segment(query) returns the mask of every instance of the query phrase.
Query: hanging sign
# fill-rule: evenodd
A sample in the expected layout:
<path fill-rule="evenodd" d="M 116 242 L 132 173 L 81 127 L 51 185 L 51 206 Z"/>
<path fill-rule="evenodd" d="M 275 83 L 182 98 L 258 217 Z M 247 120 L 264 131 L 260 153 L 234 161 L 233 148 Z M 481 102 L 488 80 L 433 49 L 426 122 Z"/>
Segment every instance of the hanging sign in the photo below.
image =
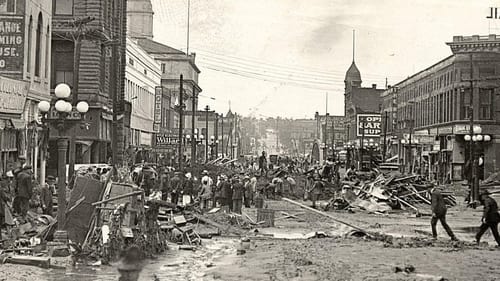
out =
<path fill-rule="evenodd" d="M 29 82 L 15 80 L 3 77 L 0 77 L 0 113 L 15 114 L 23 114 L 25 102 L 28 94 L 29 88 Z"/>
<path fill-rule="evenodd" d="M 154 112 L 154 116 L 153 131 L 156 132 L 160 132 L 161 123 L 162 119 L 162 111 L 163 91 L 163 87 L 159 86 L 155 87 L 155 97 Z"/>
<path fill-rule="evenodd" d="M 379 114 L 357 114 L 357 136 L 360 137 L 364 135 L 364 137 L 380 137 L 381 131 L 381 115 Z"/>

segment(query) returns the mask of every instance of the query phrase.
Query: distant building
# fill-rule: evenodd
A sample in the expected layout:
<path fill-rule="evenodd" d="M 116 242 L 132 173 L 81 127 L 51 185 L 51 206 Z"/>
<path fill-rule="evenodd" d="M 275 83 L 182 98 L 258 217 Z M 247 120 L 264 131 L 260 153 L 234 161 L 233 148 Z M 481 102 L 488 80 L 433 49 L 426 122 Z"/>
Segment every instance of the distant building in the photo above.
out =
<path fill-rule="evenodd" d="M 335 149 L 342 148 L 347 140 L 347 131 L 345 126 L 346 120 L 345 116 L 338 116 L 326 114 L 327 115 L 319 115 L 317 112 L 315 115 L 315 120 L 318 124 L 317 125 L 319 128 L 319 133 L 318 140 L 325 144 L 330 151 L 332 148 L 332 143 L 335 147 Z"/>
<path fill-rule="evenodd" d="M 38 104 L 41 100 L 50 101 L 50 89 L 51 63 L 50 59 L 51 45 L 52 1 L 48 0 L 31 1 L 27 0 L 5 0 L 0 2 L 0 140 L 0 173 L 13 169 L 19 156 L 25 156 L 28 164 L 33 165 L 34 175 L 38 176 L 38 168 L 42 168 L 40 173 L 44 174 L 46 155 L 44 149 L 38 149 L 46 142 L 42 140 L 41 128 L 39 123 Z"/>
<path fill-rule="evenodd" d="M 125 89 L 125 100 L 131 103 L 130 129 L 127 135 L 127 140 L 128 148 L 134 149 L 136 161 L 145 160 L 153 160 L 142 154 L 149 152 L 152 147 L 152 141 L 154 132 L 153 124 L 155 120 L 154 112 L 155 106 L 155 90 L 160 84 L 161 77 L 159 64 L 146 52 L 135 43 L 133 39 L 127 38 L 126 58 Z"/>

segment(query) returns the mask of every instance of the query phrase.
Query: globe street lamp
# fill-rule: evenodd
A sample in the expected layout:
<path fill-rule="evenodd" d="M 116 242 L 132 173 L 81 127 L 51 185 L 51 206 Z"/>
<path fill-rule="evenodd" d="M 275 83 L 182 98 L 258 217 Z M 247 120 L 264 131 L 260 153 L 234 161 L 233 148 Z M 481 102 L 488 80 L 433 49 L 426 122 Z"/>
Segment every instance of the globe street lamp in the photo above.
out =
<path fill-rule="evenodd" d="M 57 189 L 58 203 L 58 212 L 57 216 L 58 224 L 58 229 L 54 235 L 54 241 L 67 242 L 68 238 L 67 233 L 64 229 L 65 225 L 66 209 L 66 157 L 68 146 L 68 139 L 65 135 L 66 131 L 71 128 L 76 123 L 84 121 L 84 115 L 88 112 L 89 106 L 87 102 L 81 101 L 74 106 L 66 100 L 70 97 L 71 89 L 67 84 L 61 83 L 56 86 L 54 91 L 56 99 L 50 102 L 42 101 L 38 104 L 38 108 L 42 115 L 42 121 L 48 129 L 47 123 L 54 123 L 55 127 L 58 131 L 59 137 L 57 141 L 58 153 L 58 185 Z"/>
<path fill-rule="evenodd" d="M 469 168 L 471 169 L 469 179 L 469 184 L 471 189 L 470 198 L 470 203 L 474 203 L 473 206 L 479 199 L 479 178 L 477 174 L 478 166 L 478 149 L 476 149 L 476 146 L 480 147 L 482 143 L 483 144 L 491 141 L 491 136 L 487 134 L 482 134 L 482 128 L 479 126 L 473 126 L 472 130 L 473 134 L 466 134 L 463 139 L 470 144 L 470 149 L 477 153 L 472 153 L 472 159 L 469 160 L 470 166 Z"/>

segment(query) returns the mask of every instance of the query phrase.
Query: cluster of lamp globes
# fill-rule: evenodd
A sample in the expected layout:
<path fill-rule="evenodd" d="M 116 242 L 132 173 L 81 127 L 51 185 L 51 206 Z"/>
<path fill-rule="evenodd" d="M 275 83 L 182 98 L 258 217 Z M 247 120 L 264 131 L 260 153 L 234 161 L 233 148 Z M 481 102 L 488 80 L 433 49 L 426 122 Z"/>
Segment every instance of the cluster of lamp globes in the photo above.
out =
<path fill-rule="evenodd" d="M 54 106 L 55 110 L 59 113 L 70 113 L 73 109 L 73 105 L 69 102 L 65 100 L 69 98 L 71 93 L 71 89 L 68 85 L 64 83 L 59 83 L 55 88 L 55 95 L 58 100 L 55 102 Z M 76 109 L 79 113 L 84 114 L 88 112 L 89 108 L 88 102 L 81 101 L 76 104 Z M 51 106 L 50 102 L 46 101 L 41 101 L 38 105 L 40 112 L 45 113 L 49 112 Z"/>
<path fill-rule="evenodd" d="M 479 142 L 483 141 L 486 142 L 491 141 L 491 136 L 489 135 L 485 135 L 481 134 L 482 132 L 482 128 L 479 126 L 474 126 L 473 129 L 473 135 L 470 135 L 468 134 L 464 136 L 464 140 L 467 141 Z"/>

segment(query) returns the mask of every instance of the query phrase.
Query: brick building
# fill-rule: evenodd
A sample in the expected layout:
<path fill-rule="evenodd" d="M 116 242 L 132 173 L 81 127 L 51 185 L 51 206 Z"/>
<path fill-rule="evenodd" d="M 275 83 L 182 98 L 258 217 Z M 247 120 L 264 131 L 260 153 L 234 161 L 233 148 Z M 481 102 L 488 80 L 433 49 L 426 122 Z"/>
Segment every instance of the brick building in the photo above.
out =
<path fill-rule="evenodd" d="M 72 87 L 72 94 L 78 93 L 78 100 L 84 100 L 88 102 L 90 107 L 85 119 L 89 124 L 88 128 L 76 126 L 65 132 L 66 137 L 74 135 L 77 141 L 76 146 L 76 163 L 100 163 L 107 162 L 111 155 L 111 146 L 113 110 L 121 117 L 123 113 L 126 118 L 117 118 L 117 134 L 115 139 L 117 154 L 117 163 L 122 164 L 124 154 L 125 131 L 130 121 L 130 104 L 124 101 L 126 32 L 126 1 L 86 0 L 53 0 L 52 40 L 52 67 L 51 86 L 52 90 L 58 83 L 66 83 Z M 78 71 L 75 71 L 75 46 L 77 31 L 74 21 L 92 16 L 93 20 L 83 26 L 81 34 L 81 49 L 78 61 Z M 49 151 L 52 161 L 49 162 L 49 168 L 55 169 L 57 165 L 57 149 L 55 140 L 60 137 L 55 129 L 51 128 Z M 117 108 L 113 109 L 112 97 L 116 92 Z M 78 72 L 78 85 L 74 85 L 73 77 Z"/>
<path fill-rule="evenodd" d="M 4 173 L 18 165 L 17 161 L 20 156 L 26 157 L 26 162 L 33 166 L 35 178 L 40 174 L 44 175 L 46 155 L 43 149 L 39 149 L 43 144 L 42 132 L 38 116 L 38 102 L 50 100 L 50 78 L 51 72 L 50 65 L 51 37 L 52 1 L 48 0 L 31 1 L 27 0 L 5 0 L 0 2 L 0 173 Z"/>
<path fill-rule="evenodd" d="M 413 166 L 441 181 L 464 179 L 464 168 L 469 159 L 469 142 L 463 137 L 470 132 L 469 109 L 473 109 L 474 124 L 482 128 L 482 134 L 491 136 L 491 142 L 476 142 L 476 153 L 484 155 L 484 172 L 486 177 L 500 167 L 497 162 L 500 157 L 500 116 L 498 112 L 500 101 L 498 97 L 500 82 L 500 37 L 493 35 L 487 36 L 455 36 L 452 42 L 446 43 L 451 47 L 452 55 L 400 82 L 382 93 L 383 103 L 382 113 L 388 112 L 389 120 L 388 132 L 393 139 L 392 143 L 393 151 L 399 151 L 401 163 L 406 166 Z M 412 145 L 408 144 L 411 135 Z M 472 93 L 472 105 L 470 102 Z"/>

